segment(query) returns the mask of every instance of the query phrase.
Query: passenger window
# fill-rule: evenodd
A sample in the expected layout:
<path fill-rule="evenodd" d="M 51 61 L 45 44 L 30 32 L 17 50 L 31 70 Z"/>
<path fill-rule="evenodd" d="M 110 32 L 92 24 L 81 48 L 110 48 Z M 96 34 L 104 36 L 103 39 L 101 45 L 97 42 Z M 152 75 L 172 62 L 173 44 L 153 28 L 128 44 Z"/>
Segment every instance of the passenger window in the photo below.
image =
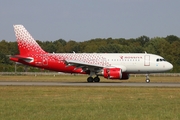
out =
<path fill-rule="evenodd" d="M 159 59 L 155 60 L 158 62 L 159 62 Z"/>

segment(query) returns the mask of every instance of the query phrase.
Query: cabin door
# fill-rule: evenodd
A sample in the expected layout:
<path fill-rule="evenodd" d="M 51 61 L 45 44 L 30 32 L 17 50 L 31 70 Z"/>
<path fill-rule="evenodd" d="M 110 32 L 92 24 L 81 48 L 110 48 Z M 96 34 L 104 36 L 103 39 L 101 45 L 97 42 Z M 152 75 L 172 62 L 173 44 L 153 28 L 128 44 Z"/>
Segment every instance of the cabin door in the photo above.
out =
<path fill-rule="evenodd" d="M 149 55 L 145 55 L 144 58 L 144 66 L 150 66 L 150 56 Z"/>

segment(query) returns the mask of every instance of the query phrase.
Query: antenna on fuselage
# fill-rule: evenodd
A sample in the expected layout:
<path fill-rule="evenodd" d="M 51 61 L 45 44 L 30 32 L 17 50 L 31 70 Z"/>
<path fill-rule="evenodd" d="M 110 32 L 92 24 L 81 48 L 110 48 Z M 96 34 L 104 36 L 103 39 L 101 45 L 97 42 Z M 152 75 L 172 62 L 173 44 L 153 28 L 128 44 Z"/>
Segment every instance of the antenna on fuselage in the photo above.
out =
<path fill-rule="evenodd" d="M 146 54 L 147 54 L 146 50 L 145 53 Z"/>

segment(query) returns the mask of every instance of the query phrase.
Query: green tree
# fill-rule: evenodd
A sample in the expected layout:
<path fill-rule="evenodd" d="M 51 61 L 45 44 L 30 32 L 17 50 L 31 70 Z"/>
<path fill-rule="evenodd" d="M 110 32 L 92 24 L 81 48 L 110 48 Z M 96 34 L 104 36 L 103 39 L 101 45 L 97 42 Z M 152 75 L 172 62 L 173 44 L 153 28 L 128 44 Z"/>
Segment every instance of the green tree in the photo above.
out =
<path fill-rule="evenodd" d="M 52 40 L 51 42 L 47 41 L 45 43 L 45 51 L 49 52 L 50 53 L 56 52 L 57 49 L 55 44 L 53 44 Z"/>
<path fill-rule="evenodd" d="M 177 36 L 173 35 L 170 35 L 165 38 L 169 43 L 173 43 L 175 41 L 179 41 L 180 40 Z"/>
<path fill-rule="evenodd" d="M 134 41 L 138 41 L 142 47 L 147 43 L 149 42 L 150 38 L 146 36 L 142 36 L 135 39 L 137 40 Z"/>
<path fill-rule="evenodd" d="M 78 43 L 75 41 L 72 40 L 68 41 L 66 45 L 64 47 L 66 53 L 71 53 L 74 52 L 72 51 L 77 52 L 79 51 L 77 45 L 78 47 Z M 78 51 L 76 51 L 76 50 L 77 50 Z"/>
<path fill-rule="evenodd" d="M 175 72 L 179 72 L 180 70 L 180 60 L 179 55 L 180 57 L 180 51 L 179 47 L 180 45 L 180 41 L 174 41 L 170 46 L 168 49 L 171 51 L 168 53 L 167 54 L 168 61 L 170 61 L 174 66 L 173 71 Z"/>
<path fill-rule="evenodd" d="M 66 41 L 65 41 L 61 39 L 57 40 L 52 43 L 56 46 L 56 53 L 65 53 L 65 49 L 64 46 L 66 45 Z"/>
<path fill-rule="evenodd" d="M 97 52 L 102 53 L 118 53 L 123 51 L 123 47 L 121 45 L 115 44 L 107 44 L 109 45 L 99 47 L 97 51 Z"/>
<path fill-rule="evenodd" d="M 151 39 L 149 43 L 147 44 L 146 45 L 145 50 L 146 52 L 156 54 L 164 57 L 165 59 L 170 60 L 170 57 L 167 56 L 170 55 L 172 50 L 170 49 L 171 47 L 170 43 L 168 42 L 163 38 L 156 37 L 156 38 Z"/>

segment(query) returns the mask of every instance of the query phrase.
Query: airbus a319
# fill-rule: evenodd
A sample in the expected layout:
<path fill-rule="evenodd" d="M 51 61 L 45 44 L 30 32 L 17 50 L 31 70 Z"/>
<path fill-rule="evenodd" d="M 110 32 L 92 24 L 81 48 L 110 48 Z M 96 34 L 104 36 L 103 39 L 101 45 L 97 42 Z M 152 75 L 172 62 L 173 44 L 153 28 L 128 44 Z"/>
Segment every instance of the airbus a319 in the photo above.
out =
<path fill-rule="evenodd" d="M 43 50 L 25 28 L 23 25 L 14 25 L 14 30 L 18 45 L 19 53 L 18 55 L 14 55 L 10 57 L 10 60 L 31 66 L 45 69 L 59 72 L 72 73 L 84 74 L 88 74 L 87 82 L 100 82 L 100 80 L 99 76 L 102 76 L 110 80 L 125 80 L 129 79 L 131 73 L 132 74 L 146 74 L 146 80 L 144 80 L 148 83 L 150 82 L 149 75 L 151 73 L 156 73 L 165 72 L 172 69 L 173 65 L 167 61 L 162 57 L 158 55 L 145 53 L 74 53 L 76 52 L 70 53 L 49 53 Z"/>

